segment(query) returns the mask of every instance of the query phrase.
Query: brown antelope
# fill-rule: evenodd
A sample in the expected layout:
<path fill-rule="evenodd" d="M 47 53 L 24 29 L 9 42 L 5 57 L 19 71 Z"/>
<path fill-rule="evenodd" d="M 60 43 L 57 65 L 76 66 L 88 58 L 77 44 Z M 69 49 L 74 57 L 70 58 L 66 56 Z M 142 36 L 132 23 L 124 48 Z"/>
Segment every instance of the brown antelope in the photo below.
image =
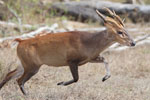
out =
<path fill-rule="evenodd" d="M 69 81 L 63 82 L 58 83 L 57 85 L 63 85 L 65 86 L 73 83 L 78 81 L 79 77 L 78 72 L 78 66 L 82 65 L 89 62 L 94 63 L 104 63 L 105 65 L 106 70 L 106 74 L 102 80 L 103 81 L 107 80 L 110 76 L 110 72 L 109 69 L 108 64 L 104 59 L 103 57 L 99 56 L 100 53 L 113 44 L 113 43 L 118 42 L 123 45 L 131 46 L 135 46 L 134 42 L 126 30 L 122 21 L 120 17 L 114 12 L 113 12 L 107 8 L 104 9 L 109 12 L 110 16 L 111 17 L 107 17 L 102 14 L 97 10 L 96 11 L 97 13 L 103 21 L 105 26 L 106 26 L 106 30 L 99 32 L 84 32 L 78 31 L 64 32 L 57 34 L 47 34 L 42 36 L 38 36 L 33 38 L 27 39 L 26 40 L 16 39 L 19 43 L 17 47 L 17 54 L 19 58 L 21 63 L 19 67 L 16 69 L 8 73 L 5 78 L 0 84 L 0 88 L 2 88 L 4 84 L 8 81 L 13 78 L 19 77 L 17 80 L 19 86 L 23 94 L 25 95 L 26 93 L 24 89 L 24 85 L 26 81 L 28 81 L 31 77 L 37 73 L 40 67 L 44 64 L 51 66 L 59 67 L 62 66 L 69 66 L 71 72 L 73 77 L 73 79 Z"/>

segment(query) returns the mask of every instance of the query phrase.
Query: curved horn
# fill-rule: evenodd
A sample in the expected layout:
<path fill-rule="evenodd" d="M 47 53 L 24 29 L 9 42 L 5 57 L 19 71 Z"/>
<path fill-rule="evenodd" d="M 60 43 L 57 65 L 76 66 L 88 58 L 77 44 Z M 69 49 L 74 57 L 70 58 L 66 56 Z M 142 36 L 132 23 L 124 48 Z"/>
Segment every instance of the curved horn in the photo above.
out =
<path fill-rule="evenodd" d="M 119 16 L 117 14 L 115 17 L 119 22 L 122 26 L 124 26 L 123 22 Z"/>
<path fill-rule="evenodd" d="M 104 22 L 106 22 L 105 18 L 106 17 L 102 14 L 96 9 L 96 13 L 101 17 Z"/>
<path fill-rule="evenodd" d="M 123 26 L 124 26 L 124 25 L 120 17 L 116 14 L 114 10 L 113 11 L 113 12 L 109 9 L 105 7 L 103 8 L 107 11 L 108 11 L 111 16 Z"/>
<path fill-rule="evenodd" d="M 114 15 L 115 13 L 111 11 L 111 10 L 106 7 L 103 8 L 113 17 L 114 17 Z"/>
<path fill-rule="evenodd" d="M 124 23 L 125 22 L 125 18 L 121 21 Z"/>

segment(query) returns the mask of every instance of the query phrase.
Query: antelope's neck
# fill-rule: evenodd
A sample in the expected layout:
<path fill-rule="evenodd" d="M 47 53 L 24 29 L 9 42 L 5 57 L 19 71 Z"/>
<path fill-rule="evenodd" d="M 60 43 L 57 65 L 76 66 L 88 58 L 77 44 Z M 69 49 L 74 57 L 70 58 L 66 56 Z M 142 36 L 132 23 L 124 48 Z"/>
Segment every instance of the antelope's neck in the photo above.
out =
<path fill-rule="evenodd" d="M 96 49 L 97 47 L 97 52 L 101 53 L 103 51 L 115 42 L 115 41 L 111 33 L 106 30 L 103 31 L 95 33 L 95 35 L 93 36 L 93 40 L 95 43 L 96 48 L 95 46 Z"/>

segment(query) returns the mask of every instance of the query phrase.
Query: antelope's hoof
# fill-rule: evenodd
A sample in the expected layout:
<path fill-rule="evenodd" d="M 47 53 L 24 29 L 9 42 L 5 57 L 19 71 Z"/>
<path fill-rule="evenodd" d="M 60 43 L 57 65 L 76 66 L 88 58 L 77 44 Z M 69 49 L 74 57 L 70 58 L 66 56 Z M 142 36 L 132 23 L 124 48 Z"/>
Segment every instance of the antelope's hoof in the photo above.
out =
<path fill-rule="evenodd" d="M 107 79 L 111 77 L 111 75 L 105 75 L 102 80 L 102 82 L 106 81 Z"/>
<path fill-rule="evenodd" d="M 57 83 L 57 85 L 63 85 L 64 87 L 64 82 L 61 82 Z"/>
<path fill-rule="evenodd" d="M 25 90 L 24 91 L 24 86 L 22 85 L 21 84 L 20 88 L 24 96 L 28 95 L 27 94 Z"/>

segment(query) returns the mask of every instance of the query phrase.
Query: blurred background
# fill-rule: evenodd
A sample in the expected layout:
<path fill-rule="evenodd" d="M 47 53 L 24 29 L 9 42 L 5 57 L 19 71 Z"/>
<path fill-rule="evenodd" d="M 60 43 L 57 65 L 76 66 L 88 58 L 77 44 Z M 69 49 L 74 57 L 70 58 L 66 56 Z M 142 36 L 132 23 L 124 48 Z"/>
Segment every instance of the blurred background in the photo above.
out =
<path fill-rule="evenodd" d="M 79 72 L 80 80 L 75 84 L 70 85 L 66 87 L 60 86 L 56 86 L 58 82 L 72 78 L 72 77 L 68 67 L 61 68 L 57 68 L 49 67 L 45 65 L 40 69 L 39 73 L 35 75 L 32 79 L 25 84 L 25 89 L 28 93 L 28 96 L 23 96 L 15 80 L 9 82 L 1 89 L 0 94 L 0 100 L 149 100 L 150 98 L 150 60 L 149 62 L 150 56 L 150 0 L 83 0 L 0 0 L 0 67 L 0 80 L 3 79 L 7 72 L 16 68 L 18 59 L 16 53 L 16 48 L 17 44 L 13 40 L 18 37 L 23 39 L 45 34 L 52 33 L 60 32 L 77 30 L 84 31 L 100 31 L 105 29 L 101 20 L 96 13 L 94 9 L 97 9 L 105 15 L 108 16 L 110 15 L 102 8 L 107 7 L 116 12 L 124 21 L 125 27 L 133 37 L 137 44 L 134 48 L 129 48 L 125 46 L 122 46 L 116 43 L 101 54 L 103 55 L 109 63 L 112 75 L 110 79 L 103 83 L 101 80 L 105 74 L 105 69 L 103 64 L 93 64 L 89 63 L 84 65 L 79 68 Z"/>

